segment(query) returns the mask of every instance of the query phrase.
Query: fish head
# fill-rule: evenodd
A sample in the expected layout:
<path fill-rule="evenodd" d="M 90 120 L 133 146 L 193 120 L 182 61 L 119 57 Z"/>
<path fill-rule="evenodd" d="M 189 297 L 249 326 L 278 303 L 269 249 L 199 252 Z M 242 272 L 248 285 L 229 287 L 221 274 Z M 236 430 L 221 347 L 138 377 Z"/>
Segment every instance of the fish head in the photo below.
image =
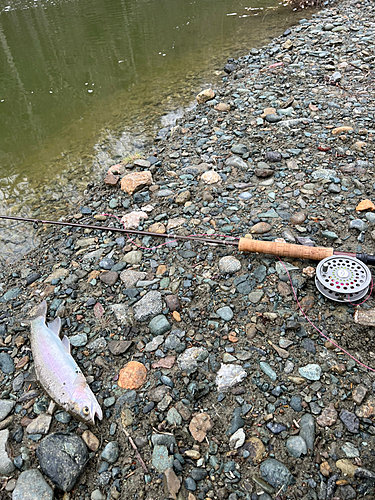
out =
<path fill-rule="evenodd" d="M 92 391 L 88 388 L 78 397 L 70 411 L 76 418 L 85 423 L 95 425 L 95 416 L 101 421 L 103 417 L 102 410 Z"/>

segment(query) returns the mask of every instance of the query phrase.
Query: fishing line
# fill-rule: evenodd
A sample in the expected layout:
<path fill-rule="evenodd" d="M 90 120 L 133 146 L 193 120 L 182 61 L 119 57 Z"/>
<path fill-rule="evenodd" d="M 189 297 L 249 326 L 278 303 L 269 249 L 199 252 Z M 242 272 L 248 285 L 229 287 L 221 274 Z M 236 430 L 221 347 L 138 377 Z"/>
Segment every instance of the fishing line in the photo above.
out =
<path fill-rule="evenodd" d="M 368 366 L 360 361 L 348 352 L 327 336 L 317 327 L 314 324 L 308 317 L 305 313 L 297 297 L 297 295 L 293 286 L 291 277 L 289 272 L 282 260 L 278 256 L 278 258 L 285 270 L 289 279 L 292 290 L 297 304 L 303 315 L 310 325 L 323 337 L 337 348 L 343 352 L 347 355 L 357 363 L 363 367 L 375 373 L 375 369 Z M 373 280 L 371 277 L 371 289 L 369 294 L 367 298 L 361 304 L 369 299 L 371 295 L 373 288 Z"/>

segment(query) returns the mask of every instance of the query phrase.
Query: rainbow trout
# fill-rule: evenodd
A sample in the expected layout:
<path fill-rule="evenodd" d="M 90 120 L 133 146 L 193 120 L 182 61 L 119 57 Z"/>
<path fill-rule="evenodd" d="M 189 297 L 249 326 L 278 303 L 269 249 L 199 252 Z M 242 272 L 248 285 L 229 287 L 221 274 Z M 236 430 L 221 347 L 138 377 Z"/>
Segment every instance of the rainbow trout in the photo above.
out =
<path fill-rule="evenodd" d="M 70 343 L 67 337 L 60 338 L 61 319 L 57 317 L 53 322 L 46 325 L 47 304 L 44 300 L 39 306 L 35 317 L 31 322 L 31 346 L 37 379 L 51 398 L 73 416 L 86 423 L 95 424 L 95 416 L 102 420 L 102 410 L 80 369 L 70 353 Z"/>

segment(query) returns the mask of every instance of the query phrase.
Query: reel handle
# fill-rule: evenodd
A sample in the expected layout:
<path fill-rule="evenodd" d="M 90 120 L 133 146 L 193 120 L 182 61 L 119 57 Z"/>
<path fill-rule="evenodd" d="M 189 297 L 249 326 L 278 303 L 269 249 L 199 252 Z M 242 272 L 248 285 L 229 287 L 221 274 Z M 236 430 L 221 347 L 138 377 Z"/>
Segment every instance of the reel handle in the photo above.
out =
<path fill-rule="evenodd" d="M 247 238 L 240 238 L 238 246 L 238 250 L 244 252 L 255 252 L 265 254 L 269 254 L 284 257 L 307 259 L 316 260 L 321 260 L 334 254 L 333 248 L 314 247 L 278 242 L 273 242 L 254 240 Z"/>

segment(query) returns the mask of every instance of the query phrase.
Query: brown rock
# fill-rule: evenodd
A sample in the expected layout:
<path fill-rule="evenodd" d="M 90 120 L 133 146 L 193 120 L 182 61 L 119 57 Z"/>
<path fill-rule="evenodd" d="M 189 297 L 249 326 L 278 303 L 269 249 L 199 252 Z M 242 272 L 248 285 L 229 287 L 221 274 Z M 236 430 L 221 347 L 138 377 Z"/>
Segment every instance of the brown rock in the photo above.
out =
<path fill-rule="evenodd" d="M 29 356 L 26 355 L 19 360 L 15 366 L 16 370 L 21 369 L 26 366 L 26 365 L 29 361 Z"/>
<path fill-rule="evenodd" d="M 213 201 L 214 198 L 213 198 L 212 194 L 207 191 L 204 191 L 202 196 L 202 200 L 208 202 L 208 203 Z"/>
<path fill-rule="evenodd" d="M 343 126 L 332 129 L 332 133 L 333 135 L 337 135 L 342 133 L 351 131 L 354 129 L 350 126 Z"/>
<path fill-rule="evenodd" d="M 371 397 L 368 398 L 367 402 L 360 407 L 355 411 L 356 415 L 360 418 L 368 418 L 375 414 L 375 398 L 371 396 Z"/>
<path fill-rule="evenodd" d="M 125 367 L 121 369 L 119 375 L 118 384 L 121 388 L 128 389 L 137 389 L 141 387 L 145 383 L 147 375 L 147 371 L 145 366 L 143 364 L 136 361 L 130 361 Z"/>
<path fill-rule="evenodd" d="M 260 118 L 265 118 L 267 115 L 272 114 L 276 114 L 277 112 L 275 108 L 266 108 L 263 110 L 263 114 L 259 115 L 262 117 Z"/>
<path fill-rule="evenodd" d="M 306 219 L 307 217 L 305 213 L 301 212 L 296 212 L 296 213 L 292 215 L 289 222 L 293 225 L 299 225 L 303 223 Z"/>
<path fill-rule="evenodd" d="M 128 408 L 126 408 L 121 411 L 121 422 L 124 428 L 130 427 L 133 423 L 133 420 L 134 422 L 132 411 Z"/>
<path fill-rule="evenodd" d="M 108 271 L 100 274 L 99 277 L 100 281 L 110 286 L 114 285 L 117 282 L 119 275 L 117 272 L 113 271 Z"/>
<path fill-rule="evenodd" d="M 148 219 L 148 215 L 145 212 L 141 211 L 134 211 L 132 212 L 127 214 L 122 217 L 121 222 L 122 222 L 125 229 L 138 229 L 141 219 Z"/>
<path fill-rule="evenodd" d="M 250 232 L 252 234 L 264 234 L 268 232 L 272 229 L 272 226 L 269 224 L 265 222 L 260 222 L 251 227 Z"/>
<path fill-rule="evenodd" d="M 143 188 L 143 187 L 150 186 L 153 182 L 152 175 L 150 171 L 145 171 L 141 172 L 135 172 L 124 176 L 121 180 L 121 190 L 126 192 L 131 195 L 135 192 Z"/>
<path fill-rule="evenodd" d="M 15 340 L 15 344 L 17 348 L 19 348 L 23 345 L 25 344 L 25 340 L 23 336 L 17 336 Z"/>
<path fill-rule="evenodd" d="M 167 356 L 152 364 L 152 368 L 156 369 L 157 368 L 162 368 L 169 369 L 174 365 L 176 358 L 177 357 L 170 355 L 172 356 Z"/>
<path fill-rule="evenodd" d="M 315 300 L 313 296 L 311 295 L 307 295 L 300 300 L 300 304 L 302 308 L 303 311 L 305 312 L 309 310 L 314 306 Z"/>
<path fill-rule="evenodd" d="M 148 232 L 152 232 L 161 234 L 165 234 L 166 233 L 166 229 L 165 225 L 159 222 L 157 222 L 148 227 Z"/>
<path fill-rule="evenodd" d="M 222 180 L 220 176 L 216 171 L 212 170 L 208 171 L 207 171 L 202 174 L 201 179 L 205 184 L 212 184 L 221 182 Z"/>
<path fill-rule="evenodd" d="M 167 273 L 167 266 L 163 264 L 160 264 L 157 269 L 156 271 L 156 275 L 159 276 L 161 276 Z"/>
<path fill-rule="evenodd" d="M 325 408 L 321 414 L 317 419 L 317 421 L 318 425 L 323 427 L 328 426 L 332 426 L 337 420 L 338 414 L 335 408 L 333 403 L 329 403 L 331 404 L 326 408 Z"/>
<path fill-rule="evenodd" d="M 194 439 L 199 442 L 203 441 L 208 431 L 212 428 L 212 424 L 211 419 L 209 415 L 205 413 L 199 413 L 193 417 L 189 425 L 189 429 Z"/>
<path fill-rule="evenodd" d="M 354 477 L 355 471 L 358 467 L 359 466 L 353 465 L 351 461 L 347 459 L 342 459 L 337 461 L 336 462 L 336 466 L 342 473 L 347 475 L 351 477 Z"/>
<path fill-rule="evenodd" d="M 263 443 L 259 438 L 253 437 L 252 437 L 244 443 L 244 444 L 239 450 L 242 455 L 243 450 L 244 451 L 248 451 L 250 453 L 249 458 L 250 459 L 255 463 L 257 463 L 261 461 L 265 452 L 265 447 Z"/>
<path fill-rule="evenodd" d="M 284 359 L 287 359 L 290 355 L 288 351 L 274 344 L 270 341 L 269 342 L 270 344 L 275 350 L 279 355 L 281 357 Z"/>
<path fill-rule="evenodd" d="M 120 355 L 125 353 L 131 346 L 133 342 L 132 341 L 118 340 L 110 340 L 108 343 L 108 347 L 110 351 L 113 355 Z"/>
<path fill-rule="evenodd" d="M 180 302 L 178 296 L 174 295 L 166 295 L 164 299 L 166 303 L 167 306 L 171 312 L 180 310 Z"/>
<path fill-rule="evenodd" d="M 214 107 L 215 110 L 221 112 L 226 112 L 230 111 L 230 105 L 226 103 L 221 102 L 217 104 Z"/>
<path fill-rule="evenodd" d="M 82 437 L 82 438 L 87 446 L 90 450 L 96 452 L 98 449 L 100 444 L 99 440 L 91 431 L 87 430 L 83 432 Z"/>
<path fill-rule="evenodd" d="M 352 395 L 352 398 L 354 402 L 358 405 L 360 405 L 363 401 L 367 393 L 367 388 L 361 384 L 354 388 Z"/>
<path fill-rule="evenodd" d="M 175 203 L 178 205 L 183 205 L 188 201 L 190 200 L 191 196 L 191 195 L 190 191 L 186 190 L 187 191 L 183 191 L 177 195 L 175 199 Z"/>
<path fill-rule="evenodd" d="M 176 228 L 181 227 L 186 221 L 186 219 L 182 218 L 175 218 L 169 220 L 167 226 L 167 230 L 169 231 Z"/>
<path fill-rule="evenodd" d="M 119 177 L 114 175 L 115 174 L 109 173 L 108 173 L 104 179 L 104 181 L 103 181 L 106 185 L 110 185 L 115 186 L 117 183 L 119 179 Z"/>
<path fill-rule="evenodd" d="M 270 169 L 260 169 L 259 168 L 255 169 L 255 175 L 259 178 L 266 178 L 271 176 L 274 174 L 274 170 Z"/>
<path fill-rule="evenodd" d="M 341 375 L 341 374 L 345 373 L 346 369 L 346 368 L 345 364 L 341 363 L 339 363 L 331 367 L 331 371 L 332 371 L 337 374 Z"/>
<path fill-rule="evenodd" d="M 180 401 L 176 403 L 175 407 L 176 409 L 180 414 L 183 420 L 186 421 L 190 420 L 191 416 L 191 412 L 190 411 L 185 404 Z"/>
<path fill-rule="evenodd" d="M 328 462 L 325 461 L 320 464 L 320 472 L 321 472 L 323 476 L 328 477 L 332 472 L 332 470 L 328 463 Z"/>
<path fill-rule="evenodd" d="M 245 330 L 247 338 L 250 339 L 254 338 L 257 332 L 256 326 L 252 323 L 250 323 L 246 325 Z"/>
<path fill-rule="evenodd" d="M 169 498 L 171 498 L 175 500 L 177 499 L 177 495 L 180 489 L 181 485 L 180 479 L 177 477 L 173 469 L 171 468 L 167 468 L 169 469 L 164 470 L 163 477 L 163 482 L 165 495 Z"/>
<path fill-rule="evenodd" d="M 211 89 L 205 89 L 196 96 L 196 97 L 198 104 L 202 104 L 214 98 L 215 96 L 215 92 Z"/>
<path fill-rule="evenodd" d="M 166 386 L 165 385 L 161 385 L 149 391 L 149 392 L 148 396 L 150 401 L 153 401 L 158 403 L 163 400 L 164 397 L 169 393 L 170 389 Z"/>
<path fill-rule="evenodd" d="M 291 294 L 291 289 L 289 285 L 290 284 L 284 283 L 286 282 L 279 281 L 277 285 L 278 291 L 281 296 L 285 298 Z"/>

